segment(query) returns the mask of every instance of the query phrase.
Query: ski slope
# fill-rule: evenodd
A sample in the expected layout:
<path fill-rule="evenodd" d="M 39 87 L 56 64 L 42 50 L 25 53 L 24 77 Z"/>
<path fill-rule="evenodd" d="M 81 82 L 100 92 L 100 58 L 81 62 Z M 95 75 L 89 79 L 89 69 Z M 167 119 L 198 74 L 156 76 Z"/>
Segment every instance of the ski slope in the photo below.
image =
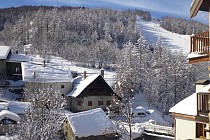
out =
<path fill-rule="evenodd" d="M 142 34 L 146 40 L 150 43 L 155 44 L 158 38 L 160 37 L 162 42 L 162 45 L 165 47 L 171 47 L 169 48 L 173 51 L 178 51 L 182 50 L 185 54 L 188 53 L 189 53 L 190 45 L 190 36 L 188 35 L 182 35 L 175 33 L 170 32 L 166 30 L 161 27 L 160 26 L 159 22 L 155 21 L 146 21 L 139 19 L 138 18 L 137 23 L 140 27 Z"/>

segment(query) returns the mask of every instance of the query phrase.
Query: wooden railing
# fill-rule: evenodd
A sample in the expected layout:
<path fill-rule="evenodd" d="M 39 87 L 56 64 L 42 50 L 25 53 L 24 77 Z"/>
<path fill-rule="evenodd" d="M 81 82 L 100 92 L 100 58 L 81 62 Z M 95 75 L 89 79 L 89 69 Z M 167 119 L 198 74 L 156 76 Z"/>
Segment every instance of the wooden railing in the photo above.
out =
<path fill-rule="evenodd" d="M 209 103 L 210 98 L 210 94 L 199 94 L 201 93 L 197 94 L 197 109 L 198 115 L 202 114 L 203 115 L 208 115 L 208 114 L 210 111 L 210 107 L 208 101 Z"/>
<path fill-rule="evenodd" d="M 191 37 L 191 42 L 190 40 L 191 46 L 190 44 L 191 48 L 190 46 L 190 52 L 197 52 L 203 54 L 209 54 L 210 50 L 209 45 L 210 47 L 209 40 L 209 31 L 206 31 L 199 34 L 195 35 L 193 35 Z"/>

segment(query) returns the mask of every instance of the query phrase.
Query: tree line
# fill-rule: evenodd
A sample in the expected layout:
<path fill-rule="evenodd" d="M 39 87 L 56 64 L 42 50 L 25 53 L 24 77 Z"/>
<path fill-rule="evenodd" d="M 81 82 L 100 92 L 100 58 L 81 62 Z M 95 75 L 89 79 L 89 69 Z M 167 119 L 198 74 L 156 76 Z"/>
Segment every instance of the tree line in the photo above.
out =
<path fill-rule="evenodd" d="M 180 34 L 185 35 L 197 34 L 208 30 L 208 25 L 203 24 L 199 22 L 192 20 L 186 20 L 186 19 L 171 17 L 168 16 L 161 18 L 160 26 L 169 31 L 172 32 Z"/>
<path fill-rule="evenodd" d="M 115 63 L 118 50 L 121 49 L 123 44 L 128 41 L 136 42 L 139 36 L 139 28 L 136 24 L 136 15 L 141 16 L 145 19 L 150 20 L 151 16 L 149 12 L 140 10 L 128 10 L 120 11 L 103 8 L 97 8 L 91 9 L 83 7 L 59 7 L 37 6 L 23 6 L 25 7 L 1 9 L 2 13 L 0 15 L 0 44 L 13 46 L 13 49 L 22 50 L 24 45 L 28 44 L 32 44 L 31 53 L 37 53 L 44 56 L 53 54 L 62 56 L 69 60 L 74 61 L 92 64 L 94 66 L 96 62 L 100 65 L 105 65 Z"/>

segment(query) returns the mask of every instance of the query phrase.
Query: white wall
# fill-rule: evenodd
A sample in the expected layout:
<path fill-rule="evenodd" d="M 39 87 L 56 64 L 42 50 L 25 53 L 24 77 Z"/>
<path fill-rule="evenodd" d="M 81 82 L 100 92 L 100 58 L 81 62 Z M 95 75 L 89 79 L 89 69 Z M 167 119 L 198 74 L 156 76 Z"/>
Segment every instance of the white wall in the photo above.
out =
<path fill-rule="evenodd" d="M 53 90 L 58 91 L 63 94 L 65 95 L 69 93 L 72 89 L 72 83 L 70 82 L 61 82 L 47 83 L 48 82 L 44 83 L 41 83 L 37 82 L 39 87 L 42 88 L 47 88 L 52 87 Z M 32 82 L 28 83 L 27 81 L 26 85 L 30 86 L 31 84 L 31 86 L 35 84 Z M 64 85 L 64 88 L 61 88 L 61 85 Z"/>
<path fill-rule="evenodd" d="M 98 108 L 105 108 L 109 105 L 107 105 L 107 101 L 112 101 L 112 96 L 87 96 L 89 97 L 80 98 L 72 100 L 72 108 L 76 109 L 77 110 L 82 111 Z M 81 100 L 82 101 L 82 105 L 81 106 L 77 105 L 77 100 Z M 92 101 L 92 106 L 88 106 L 88 101 Z M 98 101 L 103 101 L 103 105 L 98 105 Z"/>
<path fill-rule="evenodd" d="M 196 122 L 187 120 L 180 119 L 176 118 L 176 125 L 175 132 L 176 140 L 181 140 L 190 139 L 194 139 L 196 136 Z"/>
<path fill-rule="evenodd" d="M 196 85 L 196 92 L 198 92 L 203 89 L 206 85 Z"/>

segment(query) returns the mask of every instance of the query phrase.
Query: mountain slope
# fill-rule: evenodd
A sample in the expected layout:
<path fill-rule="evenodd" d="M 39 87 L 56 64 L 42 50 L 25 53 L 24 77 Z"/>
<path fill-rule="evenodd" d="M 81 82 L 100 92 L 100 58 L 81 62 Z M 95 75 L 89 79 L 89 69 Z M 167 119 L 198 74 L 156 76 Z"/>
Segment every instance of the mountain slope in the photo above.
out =
<path fill-rule="evenodd" d="M 182 35 L 175 33 L 170 32 L 166 30 L 161 27 L 160 28 L 159 22 L 155 21 L 146 21 L 139 19 L 138 19 L 137 23 L 140 27 L 142 31 L 142 34 L 146 40 L 150 43 L 156 43 L 156 42 L 159 36 L 161 38 L 163 46 L 168 47 L 170 47 L 171 50 L 176 51 L 174 50 L 178 51 L 182 50 L 185 53 L 189 53 L 190 43 L 190 36 L 188 35 Z"/>

